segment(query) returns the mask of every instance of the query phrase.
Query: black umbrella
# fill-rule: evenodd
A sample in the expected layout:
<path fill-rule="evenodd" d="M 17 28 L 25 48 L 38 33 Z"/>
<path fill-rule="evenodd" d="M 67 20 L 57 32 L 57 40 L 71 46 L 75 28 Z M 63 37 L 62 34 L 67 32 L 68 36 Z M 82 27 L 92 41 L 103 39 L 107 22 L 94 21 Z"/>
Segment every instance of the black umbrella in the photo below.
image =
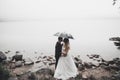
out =
<path fill-rule="evenodd" d="M 74 39 L 72 35 L 68 33 L 64 32 L 60 32 L 62 33 L 58 32 L 53 35 L 56 36 L 64 38 Z"/>

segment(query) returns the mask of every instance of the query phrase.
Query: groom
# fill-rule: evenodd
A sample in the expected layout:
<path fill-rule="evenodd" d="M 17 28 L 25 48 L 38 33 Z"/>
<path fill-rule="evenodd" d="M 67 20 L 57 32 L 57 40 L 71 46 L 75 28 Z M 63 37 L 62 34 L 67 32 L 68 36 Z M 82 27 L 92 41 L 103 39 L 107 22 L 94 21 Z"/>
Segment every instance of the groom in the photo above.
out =
<path fill-rule="evenodd" d="M 58 62 L 59 59 L 61 55 L 62 49 L 62 44 L 61 43 L 63 39 L 61 38 L 63 37 L 58 37 L 58 41 L 56 42 L 55 49 L 55 60 L 56 58 L 55 69 L 56 69 Z"/>

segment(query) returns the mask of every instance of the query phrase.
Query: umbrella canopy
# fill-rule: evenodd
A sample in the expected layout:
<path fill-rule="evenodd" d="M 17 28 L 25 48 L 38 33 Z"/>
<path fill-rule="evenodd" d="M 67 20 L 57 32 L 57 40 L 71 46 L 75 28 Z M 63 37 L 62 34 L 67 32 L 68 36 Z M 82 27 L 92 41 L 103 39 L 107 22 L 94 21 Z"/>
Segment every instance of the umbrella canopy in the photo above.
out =
<path fill-rule="evenodd" d="M 63 33 L 58 32 L 53 35 L 56 36 L 64 38 L 74 39 L 72 35 L 68 33 L 62 32 Z"/>

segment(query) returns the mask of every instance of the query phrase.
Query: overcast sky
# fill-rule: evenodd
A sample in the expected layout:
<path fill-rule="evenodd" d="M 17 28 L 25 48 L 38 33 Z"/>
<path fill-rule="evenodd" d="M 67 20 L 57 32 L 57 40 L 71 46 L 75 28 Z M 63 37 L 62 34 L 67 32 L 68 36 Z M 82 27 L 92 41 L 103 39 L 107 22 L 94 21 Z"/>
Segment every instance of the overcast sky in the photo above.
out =
<path fill-rule="evenodd" d="M 119 14 L 120 14 L 118 9 L 117 7 L 112 5 L 112 0 L 0 0 L 0 18 L 5 19 L 5 18 L 10 19 L 33 19 L 50 18 L 66 18 L 70 17 L 74 18 L 83 17 L 93 17 L 97 16 L 101 17 L 116 17 L 120 16 Z"/>

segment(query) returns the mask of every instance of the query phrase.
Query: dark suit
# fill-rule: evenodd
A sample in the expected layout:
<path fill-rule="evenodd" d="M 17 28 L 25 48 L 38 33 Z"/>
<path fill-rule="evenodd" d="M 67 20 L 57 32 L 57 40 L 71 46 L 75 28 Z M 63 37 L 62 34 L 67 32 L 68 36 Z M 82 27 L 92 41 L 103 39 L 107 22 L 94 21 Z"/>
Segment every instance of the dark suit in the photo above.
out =
<path fill-rule="evenodd" d="M 62 48 L 62 44 L 59 42 L 57 42 L 55 46 L 55 56 L 56 60 L 55 67 L 56 68 L 58 61 L 61 55 Z"/>

